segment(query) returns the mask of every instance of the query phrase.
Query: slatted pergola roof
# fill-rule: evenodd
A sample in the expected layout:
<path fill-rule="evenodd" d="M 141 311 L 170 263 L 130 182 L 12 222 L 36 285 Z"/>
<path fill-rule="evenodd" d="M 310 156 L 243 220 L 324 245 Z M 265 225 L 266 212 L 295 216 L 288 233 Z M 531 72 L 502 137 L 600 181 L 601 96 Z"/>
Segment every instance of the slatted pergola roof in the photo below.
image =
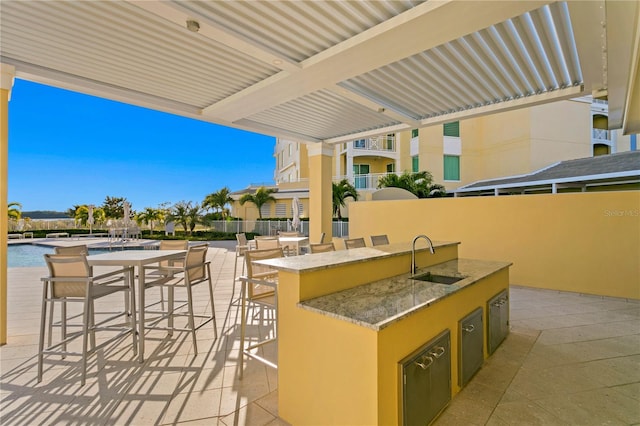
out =
<path fill-rule="evenodd" d="M 610 128 L 623 128 L 626 133 L 640 133 L 639 35 L 640 7 L 638 1 L 431 1 L 409 0 L 347 1 L 59 1 L 26 2 L 9 0 L 0 2 L 0 63 L 15 67 L 16 77 L 246 130 L 308 142 L 338 142 L 585 95 L 608 96 Z"/>

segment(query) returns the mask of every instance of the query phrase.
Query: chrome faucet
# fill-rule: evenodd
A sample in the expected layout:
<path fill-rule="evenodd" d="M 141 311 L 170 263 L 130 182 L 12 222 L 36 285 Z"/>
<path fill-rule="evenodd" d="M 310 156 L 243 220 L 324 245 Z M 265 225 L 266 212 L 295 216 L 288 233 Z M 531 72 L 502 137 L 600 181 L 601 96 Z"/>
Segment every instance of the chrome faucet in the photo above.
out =
<path fill-rule="evenodd" d="M 429 246 L 430 251 L 432 254 L 436 253 L 431 240 L 430 239 L 430 238 L 423 234 L 422 234 L 415 237 L 412 244 L 411 270 L 412 275 L 416 273 L 416 266 L 415 251 L 416 241 L 421 238 L 424 238 L 427 242 Z"/>

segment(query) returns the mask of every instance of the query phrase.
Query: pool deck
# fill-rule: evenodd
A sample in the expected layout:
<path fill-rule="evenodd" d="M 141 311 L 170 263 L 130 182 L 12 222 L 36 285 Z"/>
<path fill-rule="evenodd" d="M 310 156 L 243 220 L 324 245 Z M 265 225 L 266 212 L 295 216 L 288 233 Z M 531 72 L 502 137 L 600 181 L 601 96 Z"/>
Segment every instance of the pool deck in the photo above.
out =
<path fill-rule="evenodd" d="M 277 417 L 277 372 L 260 363 L 249 360 L 243 381 L 238 379 L 239 309 L 230 302 L 238 296 L 233 287 L 234 242 L 211 242 L 208 258 L 212 263 L 219 337 L 214 341 L 212 328 L 204 327 L 197 332 L 199 354 L 194 356 L 190 337 L 185 333 L 176 333 L 171 337 L 160 331 L 147 331 L 146 363 L 138 364 L 130 348 L 131 339 L 125 339 L 105 348 L 89 358 L 87 385 L 79 385 L 80 372 L 75 358 L 46 357 L 43 382 L 36 384 L 36 356 L 40 315 L 41 277 L 46 274 L 46 267 L 8 268 L 8 344 L 0 348 L 0 423 L 4 425 L 59 424 L 147 425 L 156 424 L 280 425 L 287 423 Z M 459 393 L 436 421 L 435 425 L 628 425 L 640 423 L 640 301 L 620 299 L 510 286 L 510 335 L 465 388 Z M 205 286 L 197 286 L 195 297 L 200 311 L 208 307 Z M 255 323 L 249 327 L 250 335 L 256 337 L 270 331 L 269 326 Z M 79 242 L 60 238 L 50 243 L 72 245 Z M 275 356 L 274 348 L 266 347 L 266 355 Z M 158 292 L 147 291 L 148 300 Z"/>

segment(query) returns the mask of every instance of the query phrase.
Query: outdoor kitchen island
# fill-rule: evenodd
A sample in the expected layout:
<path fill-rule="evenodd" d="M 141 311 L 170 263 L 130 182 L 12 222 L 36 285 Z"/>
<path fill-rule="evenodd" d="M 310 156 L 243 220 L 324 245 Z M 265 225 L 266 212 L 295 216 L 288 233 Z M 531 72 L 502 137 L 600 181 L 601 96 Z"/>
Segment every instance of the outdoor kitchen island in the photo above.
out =
<path fill-rule="evenodd" d="M 279 416 L 292 424 L 379 424 L 428 423 L 462 387 L 470 377 L 461 355 L 461 343 L 465 354 L 476 352 L 475 370 L 488 355 L 489 330 L 502 330 L 502 336 L 493 336 L 493 348 L 506 336 L 508 313 L 509 262 L 458 259 L 458 242 L 434 242 L 435 254 L 431 254 L 422 241 L 416 251 L 417 278 L 431 271 L 430 280 L 463 278 L 451 285 L 411 279 L 411 243 L 403 243 L 260 261 L 279 269 L 278 302 L 278 382 Z M 488 326 L 489 311 L 494 304 L 503 314 Z M 477 337 L 469 341 L 464 338 L 475 329 Z M 475 324 L 468 322 L 473 316 Z"/>

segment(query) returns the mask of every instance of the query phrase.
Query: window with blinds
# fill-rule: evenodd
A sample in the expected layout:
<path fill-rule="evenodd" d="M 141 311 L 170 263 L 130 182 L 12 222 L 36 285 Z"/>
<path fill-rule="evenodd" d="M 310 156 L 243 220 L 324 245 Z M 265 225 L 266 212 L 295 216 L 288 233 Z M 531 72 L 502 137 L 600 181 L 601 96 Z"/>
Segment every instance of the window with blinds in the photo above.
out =
<path fill-rule="evenodd" d="M 444 181 L 460 181 L 460 156 L 444 155 Z"/>
<path fill-rule="evenodd" d="M 418 172 L 419 170 L 419 156 L 417 155 L 411 157 L 412 161 L 412 172 Z"/>
<path fill-rule="evenodd" d="M 275 210 L 276 217 L 286 217 L 286 204 L 284 203 L 276 203 Z"/>
<path fill-rule="evenodd" d="M 443 135 L 445 136 L 458 137 L 460 136 L 459 125 L 459 121 L 455 121 L 457 122 L 445 123 L 443 126 Z"/>
<path fill-rule="evenodd" d="M 271 203 L 267 203 L 263 205 L 262 205 L 260 210 L 261 212 L 262 217 L 270 217 L 271 215 Z"/>

